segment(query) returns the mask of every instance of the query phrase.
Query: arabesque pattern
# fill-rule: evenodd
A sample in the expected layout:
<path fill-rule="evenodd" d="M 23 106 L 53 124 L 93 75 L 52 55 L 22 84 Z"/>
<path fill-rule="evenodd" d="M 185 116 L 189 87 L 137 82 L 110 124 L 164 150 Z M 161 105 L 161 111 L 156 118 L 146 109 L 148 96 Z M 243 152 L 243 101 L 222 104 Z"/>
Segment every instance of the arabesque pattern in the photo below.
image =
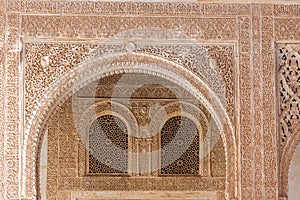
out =
<path fill-rule="evenodd" d="M 287 140 L 290 136 L 295 131 L 299 124 L 300 112 L 299 100 L 300 96 L 300 92 L 299 88 L 300 84 L 300 58 L 299 51 L 300 49 L 298 45 L 294 45 L 290 44 L 291 45 L 281 45 L 281 47 L 278 47 L 278 74 L 280 98 L 279 112 L 280 118 L 280 122 L 281 144 L 282 148 L 283 148 Z"/>
<path fill-rule="evenodd" d="M 229 54 L 216 53 L 211 63 L 221 68 L 227 68 L 229 62 L 232 68 L 222 71 L 226 84 L 226 109 L 233 125 L 226 124 L 226 131 L 235 133 L 226 138 L 225 147 L 227 161 L 226 172 L 227 179 L 226 188 L 227 198 L 246 199 L 277 199 L 281 196 L 286 196 L 286 181 L 280 184 L 278 178 L 279 163 L 278 150 L 283 147 L 282 143 L 292 138 L 298 110 L 298 102 L 292 101 L 295 91 L 284 94 L 286 91 L 275 90 L 276 86 L 275 72 L 279 73 L 280 63 L 275 64 L 275 59 L 279 52 L 274 52 L 274 44 L 289 44 L 293 47 L 299 40 L 299 2 L 288 3 L 281 1 L 261 3 L 199 2 L 125 2 L 39 0 L 16 0 L 8 1 L 0 0 L 0 95 L 4 95 L 0 101 L 0 141 L 2 142 L 0 154 L 0 177 L 3 182 L 0 186 L 0 199 L 36 199 L 36 162 L 39 141 L 50 113 L 56 108 L 61 96 L 70 85 L 61 85 L 51 98 L 37 110 L 33 111 L 40 97 L 44 97 L 46 89 L 66 73 L 88 58 L 95 42 L 108 39 L 117 34 L 120 41 L 124 32 L 128 33 L 129 29 L 150 28 L 163 29 L 164 39 L 178 39 L 177 30 L 187 37 L 180 37 L 179 41 L 185 43 L 189 37 L 195 42 L 216 48 L 230 49 Z M 49 187 L 69 187 L 68 182 L 78 189 L 84 182 L 76 179 L 58 182 L 53 179 Z M 74 173 L 74 165 L 59 171 L 48 169 L 52 173 L 62 173 L 68 175 Z M 283 119 L 276 115 L 276 100 L 282 105 L 287 105 L 283 109 Z M 62 157 L 66 162 L 70 159 L 75 159 L 70 149 L 68 158 Z M 70 199 L 69 194 L 61 192 L 61 199 Z M 282 85 L 284 89 L 292 89 L 290 82 Z M 167 182 L 157 184 L 168 189 Z M 43 66 L 52 66 L 54 62 L 58 65 L 51 69 Z M 191 80 L 192 84 L 197 85 L 199 80 Z M 126 49 L 130 51 L 134 48 L 130 44 Z M 296 72 L 284 68 L 285 73 Z M 284 127 L 277 135 L 277 127 Z M 36 112 L 36 116 L 30 119 L 29 115 Z M 70 138 L 73 131 L 65 132 Z M 175 185 L 178 180 L 169 181 Z M 287 73 L 284 78 L 277 80 L 287 80 Z M 292 153 L 285 155 L 291 159 Z M 151 55 L 156 58 L 162 56 Z M 283 67 L 290 64 L 283 63 Z M 72 44 L 75 49 L 71 51 Z M 82 49 L 76 52 L 76 48 Z M 228 55 L 231 59 L 225 59 Z M 54 167 L 58 163 L 52 163 Z M 57 58 L 61 59 L 58 63 Z"/>

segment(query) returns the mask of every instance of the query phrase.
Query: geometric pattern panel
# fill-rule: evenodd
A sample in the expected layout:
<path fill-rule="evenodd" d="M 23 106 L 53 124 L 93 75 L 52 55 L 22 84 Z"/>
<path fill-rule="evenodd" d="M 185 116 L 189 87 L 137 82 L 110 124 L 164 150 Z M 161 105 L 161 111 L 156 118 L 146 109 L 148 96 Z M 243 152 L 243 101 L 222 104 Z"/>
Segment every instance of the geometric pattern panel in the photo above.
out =
<path fill-rule="evenodd" d="M 161 165 L 162 167 L 160 171 L 161 175 L 195 175 L 199 174 L 199 133 L 196 124 L 188 118 L 180 116 L 176 116 L 166 121 L 161 131 L 161 146 L 162 150 L 161 157 Z M 173 157 L 174 152 L 181 154 L 178 158 L 174 160 Z M 170 158 L 175 161 L 170 164 Z M 170 148 L 171 145 L 174 148 Z"/>
<path fill-rule="evenodd" d="M 90 128 L 89 137 L 89 165 L 88 172 L 89 174 L 102 173 L 127 173 L 128 163 L 128 156 L 127 152 L 128 148 L 128 139 L 127 128 L 123 121 L 116 116 L 108 115 L 104 115 L 97 118 L 92 124 Z M 113 160 L 118 163 L 118 168 L 109 167 L 113 164 L 111 157 L 113 153 L 114 158 Z M 113 152 L 113 148 L 117 148 L 121 150 L 122 154 L 117 153 Z"/>

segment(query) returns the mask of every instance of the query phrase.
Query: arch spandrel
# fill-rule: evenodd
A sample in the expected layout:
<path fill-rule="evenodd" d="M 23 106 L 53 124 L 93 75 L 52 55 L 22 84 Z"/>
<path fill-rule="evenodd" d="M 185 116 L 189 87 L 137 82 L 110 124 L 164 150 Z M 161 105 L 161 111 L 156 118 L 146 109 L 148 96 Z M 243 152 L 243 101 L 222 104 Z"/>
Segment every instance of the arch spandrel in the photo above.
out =
<path fill-rule="evenodd" d="M 177 64 L 192 72 L 213 90 L 227 110 L 232 121 L 234 121 L 234 56 L 234 45 L 224 45 L 212 44 L 214 45 L 199 44 L 188 40 L 188 43 L 176 44 L 143 44 L 135 46 L 135 50 L 126 48 L 127 43 L 102 43 L 98 44 L 82 43 L 31 43 L 25 44 L 25 61 L 24 65 L 25 93 L 25 125 L 29 124 L 35 110 L 35 107 L 40 103 L 47 93 L 49 88 L 55 87 L 55 81 L 62 77 L 67 78 L 72 75 L 71 71 L 78 65 L 85 62 L 91 62 L 99 57 L 103 59 L 102 64 L 109 63 L 113 60 L 116 62 L 135 62 L 140 63 L 165 65 L 168 61 L 171 63 Z"/>

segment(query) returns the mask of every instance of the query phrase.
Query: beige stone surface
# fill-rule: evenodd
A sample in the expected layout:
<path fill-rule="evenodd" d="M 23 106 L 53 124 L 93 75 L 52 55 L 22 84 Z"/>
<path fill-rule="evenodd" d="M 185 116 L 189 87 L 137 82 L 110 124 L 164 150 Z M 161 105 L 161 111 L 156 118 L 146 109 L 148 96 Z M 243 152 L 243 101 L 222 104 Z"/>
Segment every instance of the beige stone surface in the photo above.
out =
<path fill-rule="evenodd" d="M 108 71 L 101 71 L 100 76 L 107 76 L 125 69 L 130 71 L 133 67 L 124 63 L 142 63 L 146 66 L 137 68 L 146 72 L 152 71 L 164 77 L 171 77 L 176 80 L 176 74 L 182 77 L 177 83 L 183 85 L 188 81 L 187 88 L 201 97 L 207 110 L 217 119 L 223 120 L 224 128 L 223 140 L 226 158 L 225 199 L 277 199 L 288 196 L 288 177 L 289 167 L 300 137 L 297 124 L 299 124 L 299 88 L 298 77 L 300 29 L 300 9 L 298 1 L 194 1 L 176 2 L 114 1 L 110 2 L 96 1 L 74 1 L 0 0 L 0 162 L 0 199 L 38 199 L 39 181 L 40 146 L 50 115 L 61 107 L 71 95 L 72 86 L 79 72 L 84 72 L 84 78 L 91 78 L 96 66 L 109 66 Z M 189 49 L 185 46 L 190 43 L 211 48 L 210 53 L 212 65 L 201 65 L 205 61 L 198 47 Z M 59 182 L 54 178 L 48 188 L 70 184 L 79 188 L 82 184 L 79 179 Z M 219 84 L 218 79 L 210 79 L 212 73 L 205 71 L 210 66 L 217 67 L 225 84 Z M 110 65 L 112 57 L 106 56 L 107 52 L 118 55 L 114 65 Z M 70 199 L 70 193 L 62 191 L 59 195 L 64 199 Z M 293 50 L 283 53 L 287 59 L 279 52 L 283 49 Z M 139 41 L 137 50 L 132 40 Z M 142 42 L 151 43 L 150 47 L 143 46 Z M 106 45 L 112 41 L 120 44 Z M 152 66 L 161 66 L 161 70 Z M 198 57 L 203 62 L 197 63 Z M 103 45 L 107 48 L 97 48 Z"/>
<path fill-rule="evenodd" d="M 300 194 L 299 190 L 300 182 L 300 145 L 298 145 L 294 154 L 293 157 L 290 167 L 289 172 L 289 193 L 288 195 L 290 200 L 295 200 L 299 198 Z"/>
<path fill-rule="evenodd" d="M 163 192 L 159 191 L 146 191 L 148 192 L 135 191 L 134 193 L 130 192 L 117 192 L 108 191 L 104 192 L 72 192 L 71 196 L 71 200 L 101 200 L 118 199 L 127 200 L 132 199 L 132 200 L 136 199 L 143 200 L 154 200 L 158 199 L 165 200 L 177 200 L 181 199 L 188 200 L 215 200 L 216 196 L 215 192 L 189 192 L 179 191 L 181 192 L 167 191 Z"/>

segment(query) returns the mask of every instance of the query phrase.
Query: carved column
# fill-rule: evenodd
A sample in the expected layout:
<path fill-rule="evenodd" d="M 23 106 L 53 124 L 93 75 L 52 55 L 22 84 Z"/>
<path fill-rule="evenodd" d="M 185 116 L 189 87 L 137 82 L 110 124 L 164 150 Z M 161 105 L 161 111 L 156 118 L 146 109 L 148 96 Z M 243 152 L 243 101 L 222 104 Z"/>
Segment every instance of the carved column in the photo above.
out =
<path fill-rule="evenodd" d="M 265 193 L 264 182 L 263 173 L 264 175 L 263 156 L 262 154 L 263 150 L 263 129 L 262 125 L 264 116 L 263 115 L 263 106 L 262 108 L 263 94 L 261 88 L 263 83 L 262 82 L 263 78 L 262 73 L 261 56 L 261 47 L 260 43 L 261 33 L 261 4 L 252 5 L 252 43 L 251 52 L 252 68 L 253 70 L 251 80 L 252 78 L 252 110 L 251 117 L 253 121 L 253 128 L 252 126 L 254 136 L 253 140 L 255 144 L 253 155 L 255 170 L 255 174 L 252 180 L 255 182 L 255 186 L 253 187 L 254 199 L 265 199 Z"/>
<path fill-rule="evenodd" d="M 261 8 L 262 13 L 262 17 L 261 21 L 262 27 L 261 31 L 262 35 L 261 45 L 262 49 L 262 57 L 261 55 L 262 63 L 263 87 L 262 86 L 263 92 L 263 129 L 264 161 L 264 172 L 265 178 L 264 182 L 265 192 L 265 199 L 278 199 L 278 165 L 277 158 L 278 160 L 276 125 L 276 96 L 274 88 L 275 84 L 275 74 L 274 65 L 275 61 L 274 52 L 274 40 L 273 36 L 274 34 L 273 11 L 273 5 L 266 4 L 266 5 L 263 4 Z"/>
<path fill-rule="evenodd" d="M 239 17 L 239 37 L 240 43 L 239 56 L 240 62 L 239 60 L 240 78 L 239 84 L 240 104 L 240 145 L 241 143 L 240 152 L 241 174 L 241 183 L 238 185 L 241 185 L 241 199 L 249 200 L 254 199 L 253 188 L 253 168 L 254 164 L 253 155 L 253 134 L 252 130 L 251 107 L 251 75 L 250 50 L 250 40 L 251 24 L 250 19 L 247 15 L 247 17 Z"/>
<path fill-rule="evenodd" d="M 6 44 L 5 48 L 6 52 L 5 69 L 5 79 L 6 83 L 5 88 L 5 108 L 6 106 L 5 115 L 5 134 L 6 136 L 4 140 L 5 142 L 4 146 L 5 158 L 5 178 L 4 176 L 5 184 L 5 199 L 16 198 L 20 198 L 20 178 L 19 170 L 21 155 L 20 156 L 21 149 L 20 145 L 21 132 L 21 128 L 23 128 L 22 120 L 20 118 L 20 108 L 21 96 L 20 81 L 19 82 L 20 75 L 19 62 L 20 48 L 19 44 L 20 30 L 20 18 L 18 14 L 7 14 Z M 32 173 L 29 170 L 28 173 Z"/>

